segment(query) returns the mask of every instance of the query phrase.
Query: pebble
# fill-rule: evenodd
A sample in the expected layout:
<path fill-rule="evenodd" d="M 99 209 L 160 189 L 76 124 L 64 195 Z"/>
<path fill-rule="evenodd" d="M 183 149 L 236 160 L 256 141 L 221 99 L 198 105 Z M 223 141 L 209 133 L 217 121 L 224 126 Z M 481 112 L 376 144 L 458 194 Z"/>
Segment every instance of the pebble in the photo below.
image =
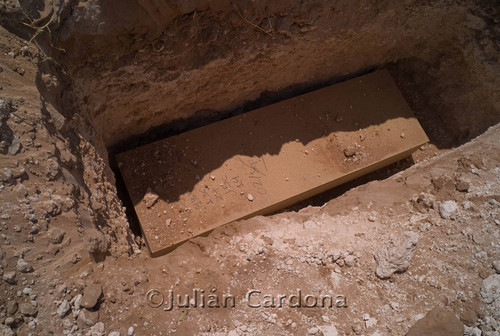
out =
<path fill-rule="evenodd" d="M 71 308 L 69 302 L 66 300 L 62 301 L 58 307 L 56 312 L 59 317 L 62 318 L 67 315 Z"/>
<path fill-rule="evenodd" d="M 79 313 L 77 318 L 78 324 L 84 327 L 89 327 L 93 325 L 98 322 L 99 318 L 99 313 L 96 311 L 90 311 L 86 309 L 81 309 Z"/>
<path fill-rule="evenodd" d="M 251 203 L 254 199 L 253 195 L 249 193 L 247 196 L 248 199 Z"/>
<path fill-rule="evenodd" d="M 109 333 L 108 336 L 121 336 L 121 333 L 118 331 L 113 331 Z"/>
<path fill-rule="evenodd" d="M 73 306 L 75 310 L 80 310 L 81 306 L 81 304 L 82 294 L 79 294 L 73 298 L 70 303 L 72 303 Z"/>
<path fill-rule="evenodd" d="M 438 208 L 440 216 L 444 219 L 449 219 L 457 212 L 458 208 L 458 206 L 456 202 L 452 200 L 448 200 L 450 201 L 446 201 L 439 204 L 439 208 Z"/>
<path fill-rule="evenodd" d="M 56 229 L 50 233 L 49 238 L 50 242 L 53 244 L 61 244 L 65 236 L 66 232 L 62 230 L 58 229 Z"/>
<path fill-rule="evenodd" d="M 377 251 L 377 252 L 374 256 L 377 263 L 376 274 L 380 279 L 387 279 L 397 272 L 401 273 L 407 270 L 415 252 L 418 241 L 418 234 L 407 230 L 398 240 L 393 241 L 387 246 Z"/>
<path fill-rule="evenodd" d="M 482 331 L 478 328 L 477 327 L 473 327 L 465 326 L 464 335 L 465 336 L 480 336 L 482 335 Z"/>
<path fill-rule="evenodd" d="M 16 271 L 9 271 L 9 272 L 5 272 L 3 275 L 3 280 L 7 282 L 9 284 L 13 285 L 17 283 Z"/>
<path fill-rule="evenodd" d="M 344 154 L 347 158 L 350 158 L 356 155 L 356 148 L 353 146 L 349 146 L 343 150 Z"/>
<path fill-rule="evenodd" d="M 36 327 L 36 323 L 33 319 L 33 321 L 30 321 L 28 324 L 28 328 L 32 330 L 34 330 Z"/>
<path fill-rule="evenodd" d="M 339 336 L 339 334 L 335 326 L 331 325 L 333 326 L 322 326 L 318 327 L 320 330 L 323 336 Z"/>
<path fill-rule="evenodd" d="M 30 264 L 23 259 L 19 259 L 17 263 L 17 270 L 22 273 L 28 273 L 33 272 L 34 269 L 33 268 Z"/>
<path fill-rule="evenodd" d="M 457 191 L 462 192 L 468 192 L 470 188 L 470 184 L 468 182 L 464 181 L 460 181 L 456 183 L 456 187 Z"/>
<path fill-rule="evenodd" d="M 15 336 L 15 334 L 13 330 L 7 325 L 0 324 L 0 335 L 5 336 Z M 14 322 L 12 318 L 12 323 L 9 324 L 12 324 Z M 7 321 L 4 323 L 7 324 Z"/>
<path fill-rule="evenodd" d="M 66 284 L 59 284 L 61 285 L 57 285 L 55 289 L 56 289 L 56 294 L 61 297 L 65 295 L 66 294 L 67 288 Z"/>
<path fill-rule="evenodd" d="M 128 328 L 127 335 L 132 336 L 134 334 L 134 330 L 135 330 L 133 326 L 132 326 Z"/>
<path fill-rule="evenodd" d="M 18 308 L 18 303 L 15 301 L 9 301 L 7 304 L 6 309 L 6 313 L 9 315 L 13 315 L 17 312 Z"/>
<path fill-rule="evenodd" d="M 318 333 L 319 331 L 320 330 L 316 327 L 311 327 L 313 328 L 308 329 L 308 332 L 310 335 L 314 335 Z"/>
<path fill-rule="evenodd" d="M 476 252 L 475 257 L 476 259 L 483 262 L 487 261 L 488 257 L 488 255 L 486 251 L 481 251 L 477 253 Z"/>
<path fill-rule="evenodd" d="M 99 322 L 92 326 L 89 331 L 86 335 L 89 336 L 104 336 L 105 332 L 105 328 L 104 324 L 105 323 Z"/>
<path fill-rule="evenodd" d="M 493 261 L 492 265 L 494 270 L 495 270 L 497 274 L 500 274 L 500 260 L 495 260 L 497 261 Z"/>
<path fill-rule="evenodd" d="M 20 313 L 26 316 L 36 316 L 38 312 L 38 310 L 30 303 L 22 303 L 20 304 L 19 305 L 19 309 Z"/>
<path fill-rule="evenodd" d="M 101 285 L 97 284 L 91 284 L 87 286 L 86 287 L 84 291 L 83 297 L 81 298 L 80 305 L 85 308 L 90 309 L 94 308 L 97 304 L 102 294 L 102 289 Z"/>
<path fill-rule="evenodd" d="M 375 318 L 371 317 L 369 317 L 369 318 L 365 320 L 365 327 L 368 328 L 366 329 L 371 328 L 377 325 L 377 320 Z"/>
<path fill-rule="evenodd" d="M 160 197 L 156 194 L 149 192 L 144 196 L 143 200 L 145 203 L 147 208 L 151 208 L 155 205 L 159 198 Z"/>
<path fill-rule="evenodd" d="M 345 265 L 348 267 L 353 267 L 355 263 L 355 257 L 353 255 L 349 255 L 345 258 L 344 259 Z"/>
<path fill-rule="evenodd" d="M 483 280 L 480 292 L 482 299 L 485 304 L 490 304 L 497 305 L 500 309 L 500 274 L 493 274 Z"/>

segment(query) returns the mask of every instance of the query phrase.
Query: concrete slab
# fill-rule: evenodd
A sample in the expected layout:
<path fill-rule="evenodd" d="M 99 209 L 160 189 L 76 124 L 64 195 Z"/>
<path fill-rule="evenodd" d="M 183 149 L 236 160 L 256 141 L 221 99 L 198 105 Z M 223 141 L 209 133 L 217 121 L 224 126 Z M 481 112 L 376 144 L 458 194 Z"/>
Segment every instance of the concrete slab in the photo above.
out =
<path fill-rule="evenodd" d="M 262 108 L 175 136 L 127 151 L 116 156 L 121 173 L 135 207 L 145 238 L 153 256 L 159 255 L 181 242 L 232 221 L 274 211 L 400 160 L 428 141 L 427 137 L 388 72 L 382 70 Z"/>

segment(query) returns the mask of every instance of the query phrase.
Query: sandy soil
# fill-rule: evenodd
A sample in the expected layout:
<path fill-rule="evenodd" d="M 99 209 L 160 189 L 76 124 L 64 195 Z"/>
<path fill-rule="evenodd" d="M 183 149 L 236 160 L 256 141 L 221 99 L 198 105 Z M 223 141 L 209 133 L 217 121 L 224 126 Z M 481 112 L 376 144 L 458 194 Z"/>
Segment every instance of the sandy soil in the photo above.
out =
<path fill-rule="evenodd" d="M 80 3 L 65 0 L 53 7 L 44 2 L 14 1 L 0 1 L 0 277 L 0 335 L 186 335 L 195 334 L 218 335 L 414 335 L 431 334 L 427 327 L 452 329 L 441 334 L 498 335 L 500 322 L 499 227 L 499 126 L 494 126 L 476 140 L 468 141 L 499 121 L 498 19 L 494 7 L 487 1 L 381 3 L 367 0 L 354 9 L 352 4 L 317 5 L 308 1 L 290 8 L 285 1 L 272 6 L 239 2 L 237 7 L 183 1 L 162 10 L 148 1 L 128 1 L 117 7 L 97 0 Z M 279 214 L 233 223 L 191 240 L 163 257 L 150 258 L 140 235 L 134 234 L 133 217 L 127 216 L 108 157 L 110 153 L 250 109 L 375 69 L 388 68 L 431 140 L 408 160 L 358 182 L 358 187 L 328 193 Z M 321 298 L 332 294 L 335 308 L 290 307 L 290 296 L 298 293 Z M 191 295 L 196 288 L 205 298 L 205 307 L 169 307 L 169 292 Z M 235 308 L 210 308 L 209 295 L 234 297 Z M 266 293 L 284 307 L 263 307 Z M 137 137 L 148 129 L 166 124 L 170 125 Z M 162 306 L 156 307 L 161 293 L 166 299 Z M 42 28 L 39 33 L 21 22 Z M 36 42 L 27 43 L 36 34 Z"/>

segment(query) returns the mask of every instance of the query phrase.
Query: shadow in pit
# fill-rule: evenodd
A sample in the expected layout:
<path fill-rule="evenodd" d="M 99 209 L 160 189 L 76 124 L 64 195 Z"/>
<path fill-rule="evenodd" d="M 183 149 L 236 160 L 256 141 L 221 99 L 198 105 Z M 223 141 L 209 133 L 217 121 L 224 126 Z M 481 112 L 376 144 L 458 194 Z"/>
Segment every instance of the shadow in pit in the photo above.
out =
<path fill-rule="evenodd" d="M 194 191 L 197 184 L 231 159 L 239 161 L 250 170 L 254 169 L 249 161 L 256 157 L 257 169 L 263 171 L 265 162 L 257 158 L 279 155 L 286 144 L 298 142 L 306 146 L 319 139 L 331 137 L 338 134 L 365 131 L 374 126 L 385 132 L 386 122 L 410 119 L 414 118 L 387 71 L 358 78 L 366 85 L 361 89 L 353 86 L 351 80 L 335 86 L 336 90 L 311 92 L 306 99 L 299 96 L 278 104 L 270 105 L 235 118 L 227 119 L 211 124 L 209 128 L 195 129 L 178 136 L 152 143 L 117 155 L 119 169 L 126 183 L 128 192 L 134 204 L 138 204 L 149 191 L 168 203 L 177 202 L 182 195 Z M 354 171 L 344 167 L 342 163 L 345 159 L 342 149 L 338 150 L 338 157 L 333 158 L 332 151 L 335 145 L 331 145 L 324 157 L 325 162 L 347 172 Z M 372 149 L 388 152 L 385 147 L 394 145 L 387 139 L 377 136 L 369 140 L 379 142 L 376 146 L 372 145 Z M 407 141 L 419 142 L 422 138 L 417 131 L 412 139 Z M 370 153 L 373 162 L 384 159 L 382 155 L 377 159 L 376 154 Z M 282 169 L 299 164 L 298 162 L 286 162 L 289 166 Z M 370 90 L 388 93 L 383 94 L 366 92 Z M 400 127 L 409 127 L 403 121 Z M 341 121 L 335 119 L 341 115 Z M 299 169 L 309 169 L 305 166 Z"/>
<path fill-rule="evenodd" d="M 376 71 L 376 67 L 371 66 L 349 74 L 348 75 L 331 78 L 325 81 L 306 84 L 295 84 L 276 92 L 265 91 L 255 100 L 246 102 L 239 107 L 234 109 L 224 111 L 202 110 L 187 118 L 177 120 L 152 128 L 145 133 L 140 135 L 131 136 L 107 148 L 109 156 L 108 159 L 111 168 L 115 175 L 117 192 L 125 207 L 131 230 L 135 235 L 142 236 L 143 234 L 138 217 L 122 176 L 115 157 L 116 154 L 158 141 L 211 124 L 215 123 L 228 118 L 238 116 L 251 111 L 273 104 L 335 84 L 343 82 Z M 169 251 L 174 249 L 179 245 L 174 245 Z M 201 235 L 207 235 L 212 231 L 209 231 Z M 316 199 L 320 199 L 322 194 L 319 194 Z"/>

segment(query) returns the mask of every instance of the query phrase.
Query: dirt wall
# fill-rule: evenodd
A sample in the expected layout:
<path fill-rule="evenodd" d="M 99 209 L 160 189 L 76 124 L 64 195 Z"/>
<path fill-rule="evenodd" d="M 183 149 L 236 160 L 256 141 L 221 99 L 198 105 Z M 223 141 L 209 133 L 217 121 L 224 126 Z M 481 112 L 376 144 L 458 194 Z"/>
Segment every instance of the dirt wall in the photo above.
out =
<path fill-rule="evenodd" d="M 382 1 L 367 0 L 354 3 L 347 1 L 260 1 L 214 1 L 122 1 L 118 3 L 95 1 L 80 2 L 70 1 L 52 5 L 54 10 L 48 11 L 49 3 L 45 4 L 45 16 L 53 19 L 49 49 L 52 56 L 62 64 L 71 78 L 71 104 L 89 115 L 107 147 L 156 127 L 175 120 L 209 115 L 233 110 L 270 92 L 279 99 L 381 67 L 400 65 L 393 73 L 401 82 L 413 84 L 411 91 L 425 91 L 443 101 L 433 112 L 446 120 L 446 124 L 462 141 L 480 133 L 488 125 L 480 125 L 476 120 L 488 118 L 490 125 L 499 119 L 492 109 L 498 80 L 491 70 L 498 62 L 497 27 L 493 24 L 494 10 L 488 2 L 458 1 Z M 482 117 L 466 118 L 463 110 L 480 104 Z M 487 92 L 480 97 L 470 92 L 479 88 Z"/>

